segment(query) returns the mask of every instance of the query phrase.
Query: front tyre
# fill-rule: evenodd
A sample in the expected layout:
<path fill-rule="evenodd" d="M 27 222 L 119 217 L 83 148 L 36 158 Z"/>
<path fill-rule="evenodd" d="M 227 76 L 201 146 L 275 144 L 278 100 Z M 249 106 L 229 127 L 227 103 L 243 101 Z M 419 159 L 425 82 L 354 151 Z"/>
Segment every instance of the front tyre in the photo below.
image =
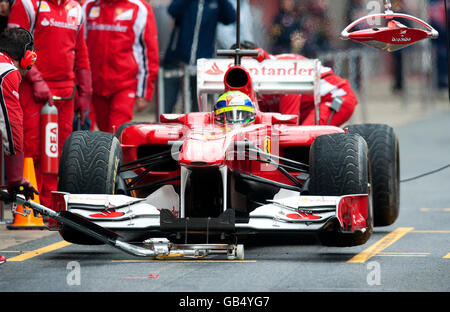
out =
<path fill-rule="evenodd" d="M 354 194 L 369 194 L 370 177 L 369 172 L 368 151 L 366 142 L 360 135 L 345 133 L 334 133 L 336 134 L 323 135 L 316 138 L 311 147 L 310 156 L 310 180 L 309 191 L 310 195 L 334 196 L 338 196 Z M 371 204 L 369 199 L 369 213 L 366 222 L 367 226 L 364 232 L 358 231 L 351 233 L 343 233 L 339 231 L 340 227 L 337 222 L 331 226 L 319 232 L 318 237 L 322 244 L 326 246 L 337 246 L 341 247 L 350 246 L 354 246 L 364 244 L 369 238 L 373 230 L 373 223 L 371 210 L 370 208 Z"/>
<path fill-rule="evenodd" d="M 58 191 L 66 192 L 74 194 L 114 194 L 119 167 L 122 160 L 122 151 L 118 139 L 111 134 L 97 131 L 76 131 L 71 134 L 64 144 L 59 165 L 59 170 Z M 69 227 L 62 225 L 60 232 L 61 235 L 66 241 L 78 244 L 90 245 L 95 244 L 102 244 L 101 242 Z"/>

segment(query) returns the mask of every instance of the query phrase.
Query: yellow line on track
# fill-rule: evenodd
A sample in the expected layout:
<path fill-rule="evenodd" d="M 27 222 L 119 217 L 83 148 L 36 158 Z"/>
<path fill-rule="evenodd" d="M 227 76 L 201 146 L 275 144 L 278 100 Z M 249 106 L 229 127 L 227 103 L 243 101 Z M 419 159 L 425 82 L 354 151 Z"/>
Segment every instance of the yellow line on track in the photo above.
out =
<path fill-rule="evenodd" d="M 61 241 L 56 243 L 40 248 L 36 250 L 30 251 L 14 257 L 10 258 L 7 259 L 8 262 L 21 262 L 32 258 L 40 255 L 46 253 L 71 245 L 72 244 L 66 241 Z"/>
<path fill-rule="evenodd" d="M 376 256 L 382 256 L 401 257 L 425 257 L 429 255 L 431 253 L 415 252 L 380 252 L 375 255 Z"/>
<path fill-rule="evenodd" d="M 450 259 L 450 251 L 448 254 L 443 257 L 445 259 Z"/>
<path fill-rule="evenodd" d="M 450 230 L 414 230 L 410 232 L 413 233 L 442 233 L 446 234 L 450 233 Z"/>
<path fill-rule="evenodd" d="M 379 257 L 425 257 L 428 255 L 421 255 L 413 254 L 415 255 L 411 254 L 410 255 L 402 254 L 392 255 L 382 254 L 377 254 L 374 256 Z"/>
<path fill-rule="evenodd" d="M 420 211 L 423 212 L 450 212 L 450 208 L 420 208 Z"/>
<path fill-rule="evenodd" d="M 414 229 L 413 227 L 400 227 L 385 236 L 369 247 L 353 257 L 346 263 L 363 263 L 367 261 L 367 260 L 381 252 L 386 248 Z"/>

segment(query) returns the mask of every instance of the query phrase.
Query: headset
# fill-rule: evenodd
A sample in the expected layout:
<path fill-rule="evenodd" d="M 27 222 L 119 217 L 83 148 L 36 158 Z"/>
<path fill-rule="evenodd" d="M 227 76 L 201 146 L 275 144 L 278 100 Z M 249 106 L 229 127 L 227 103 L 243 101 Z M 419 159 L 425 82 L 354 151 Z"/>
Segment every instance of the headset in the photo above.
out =
<path fill-rule="evenodd" d="M 20 66 L 24 69 L 30 70 L 31 68 L 35 63 L 37 59 L 37 55 L 35 51 L 33 50 L 34 42 L 32 34 L 27 30 L 23 28 L 20 29 L 24 30 L 27 34 L 29 39 L 28 43 L 25 43 L 23 56 L 20 61 Z"/>

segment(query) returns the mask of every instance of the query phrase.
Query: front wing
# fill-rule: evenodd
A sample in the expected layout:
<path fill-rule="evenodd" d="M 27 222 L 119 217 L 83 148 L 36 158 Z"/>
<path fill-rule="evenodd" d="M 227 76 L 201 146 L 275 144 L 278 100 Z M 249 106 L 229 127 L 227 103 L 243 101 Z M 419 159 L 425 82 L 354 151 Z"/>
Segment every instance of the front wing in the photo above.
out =
<path fill-rule="evenodd" d="M 319 231 L 325 227 L 331 222 L 338 222 L 341 232 L 365 231 L 369 210 L 369 199 L 367 194 L 359 194 L 340 196 L 315 196 L 301 195 L 296 192 L 291 192 L 283 197 L 275 196 L 274 200 L 269 200 L 252 211 L 247 218 L 234 220 L 234 226 L 236 233 L 289 232 L 304 232 Z M 180 217 L 179 197 L 171 185 L 166 185 L 146 198 L 140 199 L 123 195 L 61 194 L 64 202 L 51 209 L 66 210 L 81 216 L 102 227 L 113 231 L 125 237 L 133 237 L 133 232 L 148 233 L 161 231 L 161 210 L 166 209 L 165 214 L 169 213 L 174 220 L 182 221 L 187 219 Z M 189 231 L 188 222 L 183 230 Z"/>

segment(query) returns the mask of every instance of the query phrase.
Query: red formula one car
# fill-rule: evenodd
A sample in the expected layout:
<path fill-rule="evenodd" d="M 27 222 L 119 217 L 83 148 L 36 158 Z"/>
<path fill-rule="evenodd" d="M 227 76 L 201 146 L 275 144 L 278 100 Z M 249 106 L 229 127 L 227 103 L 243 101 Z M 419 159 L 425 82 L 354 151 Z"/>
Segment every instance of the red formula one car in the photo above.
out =
<path fill-rule="evenodd" d="M 331 126 L 298 126 L 298 116 L 275 113 L 262 113 L 256 109 L 255 122 L 247 126 L 219 127 L 214 121 L 213 114 L 208 108 L 208 94 L 217 94 L 226 91 L 241 91 L 256 103 L 258 93 L 315 93 L 317 105 L 320 101 L 318 90 L 320 61 L 316 60 L 266 60 L 261 63 L 249 57 L 256 52 L 236 49 L 222 51 L 222 55 L 233 56 L 235 60 L 229 58 L 203 59 L 198 61 L 198 88 L 201 112 L 182 114 L 161 114 L 159 123 L 132 122 L 122 125 L 115 135 L 96 131 L 75 131 L 65 142 L 60 162 L 58 190 L 65 193 L 55 194 L 52 216 L 58 221 L 50 223 L 67 241 L 80 244 L 108 243 L 136 255 L 161 257 L 173 255 L 202 256 L 213 253 L 225 253 L 230 257 L 243 258 L 242 236 L 255 233 L 316 233 L 323 244 L 330 246 L 351 246 L 363 244 L 369 239 L 374 226 L 393 224 L 399 213 L 399 152 L 397 138 L 391 127 L 377 124 L 352 125 L 344 129 Z M 147 247 L 137 247 L 129 242 L 144 242 Z"/>
<path fill-rule="evenodd" d="M 200 59 L 197 64 L 197 78 L 200 112 L 183 114 L 161 114 L 159 123 L 130 122 L 122 125 L 114 135 L 96 131 L 76 131 L 65 142 L 60 161 L 58 191 L 54 193 L 51 209 L 26 200 L 19 194 L 14 200 L 19 204 L 50 217 L 49 227 L 58 230 L 66 241 L 81 244 L 107 244 L 136 256 L 155 257 L 183 256 L 200 257 L 210 254 L 225 254 L 230 258 L 243 258 L 243 238 L 248 235 L 262 233 L 293 233 L 315 233 L 322 244 L 329 246 L 351 246 L 363 244 L 369 239 L 374 227 L 390 225 L 397 219 L 399 212 L 399 151 L 398 140 L 392 128 L 382 124 L 349 125 L 343 129 L 332 126 L 319 126 L 319 60 L 254 60 L 257 52 L 237 49 L 220 51 L 217 55 L 235 58 Z M 341 34 L 342 39 L 350 39 L 387 51 L 397 50 L 425 38 L 435 38 L 438 34 L 432 27 L 417 18 L 391 12 L 390 0 L 385 0 L 386 12 L 361 18 L 348 26 Z M 316 107 L 316 126 L 299 126 L 298 116 L 259 112 L 257 94 L 280 94 L 284 93 L 309 93 L 314 95 Z M 220 109 L 208 109 L 209 95 L 240 91 L 252 104 L 252 123 L 226 126 L 217 123 Z M 388 27 L 350 31 L 361 22 L 378 17 L 388 20 Z M 394 21 L 393 17 L 414 20 L 426 28 L 421 32 Z M 11 201 L 6 192 L 0 190 L 0 200 Z M 239 13 L 235 41 L 239 43 Z"/>

